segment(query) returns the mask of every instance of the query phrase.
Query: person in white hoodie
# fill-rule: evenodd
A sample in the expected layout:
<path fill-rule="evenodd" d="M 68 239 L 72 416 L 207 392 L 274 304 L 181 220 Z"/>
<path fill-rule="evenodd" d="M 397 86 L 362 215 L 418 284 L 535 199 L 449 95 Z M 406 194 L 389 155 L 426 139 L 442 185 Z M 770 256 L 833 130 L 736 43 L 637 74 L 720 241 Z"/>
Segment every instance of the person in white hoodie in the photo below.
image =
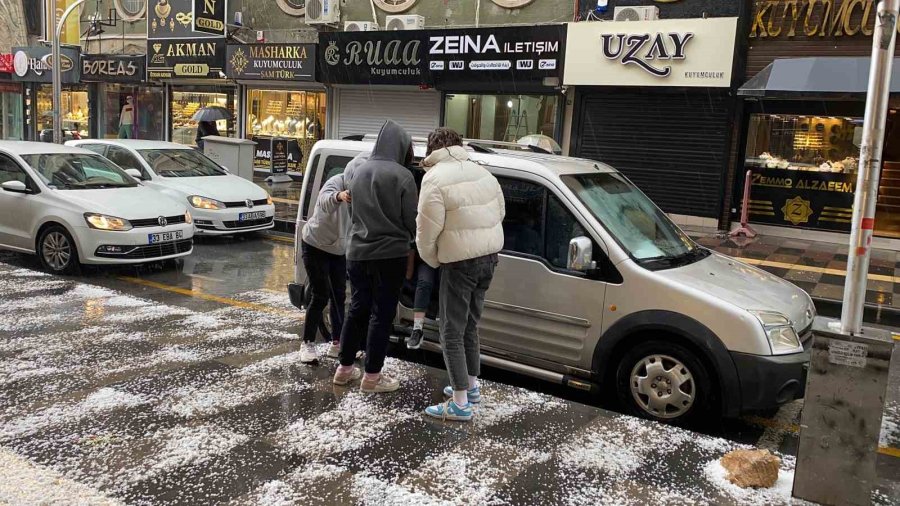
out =
<path fill-rule="evenodd" d="M 330 301 L 331 331 L 332 344 L 326 355 L 333 358 L 338 358 L 342 328 L 345 314 L 346 272 L 346 245 L 350 227 L 348 204 L 352 201 L 344 180 L 344 174 L 338 174 L 328 179 L 321 188 L 312 214 L 302 232 L 301 254 L 312 296 L 306 311 L 300 359 L 302 363 L 318 362 L 315 344 L 316 333 L 321 325 L 324 310 Z M 367 153 L 358 156 L 347 165 L 348 170 L 369 158 Z"/>
<path fill-rule="evenodd" d="M 495 177 L 483 167 L 471 161 L 458 133 L 447 128 L 440 128 L 429 135 L 427 156 L 422 164 L 426 171 L 421 187 L 418 207 L 416 244 L 421 257 L 430 267 L 442 269 L 439 292 L 440 316 L 440 337 L 450 382 L 443 392 L 449 399 L 443 403 L 425 409 L 427 415 L 446 420 L 469 421 L 473 416 L 473 404 L 480 402 L 480 391 L 477 381 L 480 370 L 480 348 L 477 328 L 484 305 L 485 293 L 489 288 L 504 240 L 502 223 L 505 215 L 505 203 L 501 188 Z"/>

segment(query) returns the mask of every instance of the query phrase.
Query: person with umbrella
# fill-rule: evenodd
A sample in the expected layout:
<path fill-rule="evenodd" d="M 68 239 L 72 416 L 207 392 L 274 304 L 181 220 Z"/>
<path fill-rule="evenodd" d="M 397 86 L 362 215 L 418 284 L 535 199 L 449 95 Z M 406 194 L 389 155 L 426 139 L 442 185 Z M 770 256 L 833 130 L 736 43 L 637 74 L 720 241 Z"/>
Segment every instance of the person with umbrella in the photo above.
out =
<path fill-rule="evenodd" d="M 192 120 L 197 121 L 198 125 L 195 141 L 201 152 L 204 148 L 204 143 L 203 138 L 207 136 L 219 136 L 220 134 L 216 125 L 216 121 L 221 120 L 231 120 L 231 113 L 225 108 L 220 106 L 208 106 L 198 109 L 192 117 Z"/>

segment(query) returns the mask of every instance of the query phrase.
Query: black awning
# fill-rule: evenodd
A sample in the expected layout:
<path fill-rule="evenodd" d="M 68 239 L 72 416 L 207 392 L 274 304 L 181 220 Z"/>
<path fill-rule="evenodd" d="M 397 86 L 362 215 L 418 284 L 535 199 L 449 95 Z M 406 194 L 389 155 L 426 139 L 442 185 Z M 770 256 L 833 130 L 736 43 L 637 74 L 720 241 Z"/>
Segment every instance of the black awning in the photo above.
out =
<path fill-rule="evenodd" d="M 739 88 L 738 95 L 750 97 L 781 98 L 794 98 L 839 95 L 863 95 L 867 92 L 870 62 L 869 57 L 808 57 L 779 59 L 770 64 Z M 900 93 L 900 58 L 896 58 L 892 68 L 891 93 Z"/>

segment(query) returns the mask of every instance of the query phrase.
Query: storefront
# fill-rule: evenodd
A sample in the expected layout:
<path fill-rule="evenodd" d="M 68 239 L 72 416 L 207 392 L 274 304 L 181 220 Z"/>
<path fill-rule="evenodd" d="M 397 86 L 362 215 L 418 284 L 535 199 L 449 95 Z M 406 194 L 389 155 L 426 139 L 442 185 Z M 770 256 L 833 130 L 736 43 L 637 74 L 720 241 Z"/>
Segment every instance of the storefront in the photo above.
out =
<path fill-rule="evenodd" d="M 163 140 L 165 135 L 164 102 L 164 90 L 162 86 L 146 85 L 146 56 L 129 55 L 83 54 L 81 62 L 82 82 L 92 83 L 92 92 L 96 98 L 96 129 L 98 138 L 130 138 L 156 140 Z"/>
<path fill-rule="evenodd" d="M 228 110 L 231 117 L 216 122 L 216 128 L 221 136 L 236 137 L 237 87 L 225 80 L 225 63 L 226 45 L 224 36 L 194 31 L 191 14 L 193 9 L 192 0 L 167 0 L 169 2 L 147 19 L 148 46 L 147 65 L 147 77 L 149 81 L 165 83 L 164 115 L 166 119 L 165 137 L 173 142 L 189 145 L 196 145 L 198 123 L 191 118 L 198 109 L 209 106 L 219 106 Z"/>
<path fill-rule="evenodd" d="M 315 82 L 316 44 L 248 44 L 228 46 L 226 62 L 226 75 L 241 84 L 244 91 L 240 109 L 241 136 L 257 143 L 254 165 L 256 169 L 272 170 L 272 143 L 284 138 L 287 155 L 287 171 L 302 172 L 309 153 L 315 142 L 324 138 L 326 125 L 326 94 L 324 86 Z"/>
<path fill-rule="evenodd" d="M 696 224 L 714 226 L 721 206 L 732 136 L 732 122 L 736 100 L 731 89 L 737 31 L 737 17 L 701 19 L 671 19 L 648 21 L 571 23 L 568 28 L 564 83 L 574 89 L 575 107 L 572 126 L 571 154 L 607 163 L 624 173 L 666 212 L 691 218 L 700 217 Z"/>
<path fill-rule="evenodd" d="M 25 108 L 26 124 L 25 139 L 52 142 L 53 116 L 53 97 L 49 47 L 36 46 L 12 48 L 14 72 L 11 79 L 23 83 L 25 95 Z M 91 124 L 92 103 L 89 98 L 88 85 L 80 84 L 80 52 L 76 49 L 64 46 L 61 50 L 62 89 L 60 117 L 65 140 L 92 137 Z"/>
<path fill-rule="evenodd" d="M 23 88 L 20 83 L 13 83 L 11 74 L 14 72 L 13 57 L 11 53 L 2 53 L 0 57 L 0 139 L 7 140 L 24 140 L 25 117 L 23 107 L 24 101 Z"/>
<path fill-rule="evenodd" d="M 737 92 L 746 100 L 742 163 L 737 173 L 751 172 L 749 215 L 751 223 L 798 229 L 847 233 L 850 229 L 858 168 L 875 7 L 874 0 L 835 0 L 832 13 L 825 12 L 824 5 L 803 1 L 796 12 L 785 7 L 785 2 L 768 1 L 757 4 L 750 36 L 747 81 Z M 892 87 L 875 219 L 875 236 L 900 238 L 900 118 L 900 74 L 896 64 Z M 732 209 L 740 210 L 745 178 L 737 178 Z M 804 21 L 796 26 L 792 20 L 797 16 Z"/>
<path fill-rule="evenodd" d="M 334 137 L 376 133 L 385 119 L 392 118 L 416 136 L 424 136 L 441 124 L 455 129 L 466 137 L 504 141 L 515 141 L 527 135 L 544 134 L 557 140 L 561 137 L 562 98 L 560 84 L 565 37 L 565 25 L 545 25 L 541 26 L 471 29 L 320 33 L 319 75 L 321 81 L 334 86 L 332 127 L 329 134 Z"/>

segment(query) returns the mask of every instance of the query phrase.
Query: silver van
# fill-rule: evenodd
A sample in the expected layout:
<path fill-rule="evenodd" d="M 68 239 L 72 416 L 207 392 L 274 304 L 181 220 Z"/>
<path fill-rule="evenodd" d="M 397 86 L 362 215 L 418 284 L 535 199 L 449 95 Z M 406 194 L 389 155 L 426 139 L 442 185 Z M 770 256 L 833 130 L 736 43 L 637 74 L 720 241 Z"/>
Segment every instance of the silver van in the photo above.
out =
<path fill-rule="evenodd" d="M 669 422 L 684 422 L 711 411 L 727 416 L 771 408 L 803 396 L 812 322 L 816 315 L 812 300 L 802 289 L 769 273 L 697 245 L 623 175 L 607 165 L 590 160 L 493 147 L 487 143 L 467 142 L 472 160 L 488 168 L 499 180 L 506 200 L 505 243 L 479 326 L 484 364 L 581 389 L 599 388 L 615 395 L 632 414 Z M 316 142 L 309 158 L 296 225 L 295 284 L 289 287 L 294 304 L 302 304 L 306 276 L 299 254 L 300 235 L 323 181 L 340 172 L 355 155 L 372 150 L 373 142 L 366 140 L 328 140 Z M 403 293 L 394 330 L 398 339 L 412 327 L 411 293 Z M 437 325 L 431 319 L 423 348 L 439 351 Z M 424 146 L 415 143 L 416 159 L 424 157 Z M 423 171 L 411 166 L 418 182 Z"/>

